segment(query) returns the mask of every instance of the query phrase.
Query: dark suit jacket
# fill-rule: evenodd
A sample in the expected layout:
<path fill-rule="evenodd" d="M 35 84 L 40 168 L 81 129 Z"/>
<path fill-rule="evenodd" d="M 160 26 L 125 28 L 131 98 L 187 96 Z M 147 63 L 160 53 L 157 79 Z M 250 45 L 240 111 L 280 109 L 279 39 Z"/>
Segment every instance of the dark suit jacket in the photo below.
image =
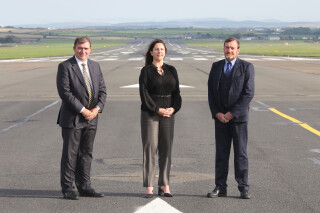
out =
<path fill-rule="evenodd" d="M 83 76 L 75 58 L 75 55 L 73 57 L 59 64 L 56 82 L 57 84 L 57 89 L 62 102 L 58 117 L 57 123 L 62 127 L 71 128 L 80 128 L 84 127 L 88 123 L 85 119 L 80 112 L 83 107 L 88 108 L 88 94 Z M 103 110 L 106 98 L 106 88 L 103 76 L 98 63 L 89 59 L 88 58 L 87 63 L 92 81 L 93 89 L 93 99 L 92 103 L 89 108 L 89 110 L 99 105 L 100 109 L 100 113 Z M 97 125 L 98 116 L 89 122 L 92 125 Z"/>
<path fill-rule="evenodd" d="M 226 110 L 231 112 L 235 117 L 232 121 L 235 122 L 248 122 L 249 105 L 254 95 L 254 68 L 252 64 L 237 58 L 232 73 L 232 80 L 229 92 L 229 100 L 228 98 L 229 108 Z M 225 60 L 220 60 L 220 61 L 213 63 L 209 76 L 208 83 L 208 98 L 210 109 L 212 114 L 212 118 L 216 119 L 216 114 L 219 112 L 223 112 L 223 104 L 222 106 L 219 90 L 219 85 L 221 77 L 224 73 Z"/>

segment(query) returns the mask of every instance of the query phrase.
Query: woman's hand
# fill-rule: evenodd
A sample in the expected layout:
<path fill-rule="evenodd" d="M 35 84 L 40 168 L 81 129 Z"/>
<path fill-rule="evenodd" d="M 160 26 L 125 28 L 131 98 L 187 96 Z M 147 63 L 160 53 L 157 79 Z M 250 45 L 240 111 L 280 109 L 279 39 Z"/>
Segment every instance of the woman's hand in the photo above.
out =
<path fill-rule="evenodd" d="M 160 115 L 164 117 L 171 117 L 171 116 L 174 112 L 175 111 L 174 108 L 170 107 L 172 108 L 159 108 L 158 113 Z"/>

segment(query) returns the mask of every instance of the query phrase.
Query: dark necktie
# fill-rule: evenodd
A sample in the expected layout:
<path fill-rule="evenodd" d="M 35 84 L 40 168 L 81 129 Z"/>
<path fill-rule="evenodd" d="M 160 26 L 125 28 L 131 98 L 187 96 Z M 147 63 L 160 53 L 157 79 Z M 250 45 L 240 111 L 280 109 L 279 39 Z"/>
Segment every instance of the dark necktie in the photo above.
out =
<path fill-rule="evenodd" d="M 230 73 L 232 69 L 232 65 L 231 62 L 228 62 L 227 64 L 227 68 L 224 73 L 225 73 L 225 74 L 227 77 Z"/>
<path fill-rule="evenodd" d="M 83 69 L 83 75 L 87 89 L 89 95 L 88 106 L 89 107 L 92 102 L 93 98 L 92 94 L 92 90 L 90 82 L 88 73 L 86 69 L 86 64 L 84 63 L 82 63 Z"/>

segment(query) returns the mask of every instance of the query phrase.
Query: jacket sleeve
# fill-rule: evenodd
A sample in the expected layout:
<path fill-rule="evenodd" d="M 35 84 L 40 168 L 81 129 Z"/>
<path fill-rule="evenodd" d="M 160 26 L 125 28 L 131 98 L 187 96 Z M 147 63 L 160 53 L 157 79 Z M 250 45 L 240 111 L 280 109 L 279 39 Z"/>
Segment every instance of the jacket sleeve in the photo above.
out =
<path fill-rule="evenodd" d="M 150 111 L 155 112 L 157 113 L 159 110 L 159 108 L 155 103 L 151 97 L 148 90 L 148 75 L 146 67 L 143 67 L 140 74 L 139 79 L 139 89 L 141 101 L 143 105 L 147 107 Z"/>
<path fill-rule="evenodd" d="M 60 63 L 58 67 L 58 71 L 56 81 L 58 93 L 61 99 L 66 105 L 67 107 L 75 113 L 80 113 L 81 109 L 84 107 L 81 103 L 73 94 L 71 90 L 71 80 L 70 71 L 71 67 L 67 68 L 65 64 L 66 63 Z"/>
<path fill-rule="evenodd" d="M 182 99 L 180 93 L 179 81 L 177 72 L 175 68 L 173 66 L 173 75 L 175 79 L 176 83 L 176 85 L 175 89 L 172 93 L 173 108 L 175 109 L 174 113 L 178 112 L 180 110 L 182 103 Z"/>
<path fill-rule="evenodd" d="M 250 63 L 248 63 L 245 69 L 245 73 L 244 86 L 241 92 L 243 92 L 242 93 L 239 99 L 233 106 L 230 111 L 235 117 L 236 118 L 238 118 L 241 114 L 244 111 L 248 110 L 250 102 L 254 96 L 254 77 L 255 75 L 254 70 L 254 66 Z"/>
<path fill-rule="evenodd" d="M 212 116 L 213 119 L 215 119 L 216 115 L 219 111 L 217 106 L 216 103 L 217 100 L 215 99 L 218 97 L 215 97 L 214 92 L 214 87 L 217 85 L 214 85 L 214 73 L 216 68 L 214 63 L 212 66 L 209 76 L 208 81 L 208 100 L 210 109 Z"/>

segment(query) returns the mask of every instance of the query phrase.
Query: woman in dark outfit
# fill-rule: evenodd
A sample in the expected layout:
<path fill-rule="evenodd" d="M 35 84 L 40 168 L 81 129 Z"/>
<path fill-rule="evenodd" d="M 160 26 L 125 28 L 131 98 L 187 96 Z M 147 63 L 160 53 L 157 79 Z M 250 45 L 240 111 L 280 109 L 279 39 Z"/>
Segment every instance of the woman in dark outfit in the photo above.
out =
<path fill-rule="evenodd" d="M 158 195 L 168 197 L 172 197 L 169 186 L 169 179 L 171 163 L 171 153 L 174 129 L 174 115 L 180 110 L 182 101 L 180 94 L 178 75 L 176 69 L 172 66 L 164 63 L 163 61 L 167 51 L 165 44 L 162 40 L 156 39 L 150 44 L 147 52 L 145 65 L 142 69 L 140 75 L 139 80 L 141 104 L 141 129 L 143 148 L 143 186 L 147 188 L 146 194 L 144 197 L 149 198 L 153 197 L 153 190 L 156 168 L 156 158 L 158 152 L 159 175 L 158 188 Z"/>

